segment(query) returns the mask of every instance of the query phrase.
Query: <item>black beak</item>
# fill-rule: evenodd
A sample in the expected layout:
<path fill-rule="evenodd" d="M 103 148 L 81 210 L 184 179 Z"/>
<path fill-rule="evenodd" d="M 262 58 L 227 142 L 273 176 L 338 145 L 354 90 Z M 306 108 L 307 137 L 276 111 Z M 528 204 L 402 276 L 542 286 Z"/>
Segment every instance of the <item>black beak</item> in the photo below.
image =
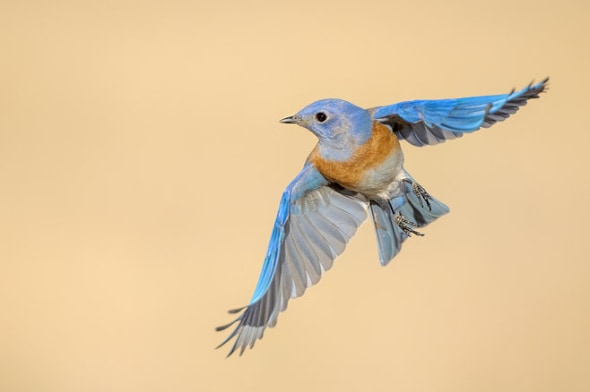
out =
<path fill-rule="evenodd" d="M 292 116 L 286 117 L 280 120 L 280 123 L 287 124 L 297 124 L 300 120 L 300 118 L 294 115 Z"/>

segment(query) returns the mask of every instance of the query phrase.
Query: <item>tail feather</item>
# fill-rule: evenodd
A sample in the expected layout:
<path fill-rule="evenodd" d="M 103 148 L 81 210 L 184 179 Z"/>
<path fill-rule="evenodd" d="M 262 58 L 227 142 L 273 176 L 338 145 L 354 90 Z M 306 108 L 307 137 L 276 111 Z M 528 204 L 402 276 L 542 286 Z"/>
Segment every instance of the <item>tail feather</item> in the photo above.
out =
<path fill-rule="evenodd" d="M 433 197 L 428 200 L 428 205 L 424 200 L 420 200 L 412 191 L 410 186 L 406 185 L 407 188 L 406 193 L 403 197 L 404 201 L 397 211 L 415 223 L 417 227 L 423 227 L 429 224 L 441 216 L 449 212 L 449 208 L 445 204 Z"/>
<path fill-rule="evenodd" d="M 379 203 L 371 200 L 369 207 L 375 228 L 379 252 L 380 263 L 384 266 L 400 251 L 402 242 L 407 238 L 407 234 L 395 223 L 392 210 L 388 203 Z"/>
<path fill-rule="evenodd" d="M 383 266 L 387 265 L 399 252 L 404 241 L 408 238 L 408 234 L 396 223 L 394 214 L 399 213 L 415 224 L 416 227 L 423 227 L 434 221 L 439 217 L 449 212 L 449 208 L 442 202 L 430 196 L 427 202 L 416 195 L 413 191 L 411 185 L 404 183 L 405 192 L 402 196 L 398 196 L 388 201 L 370 201 L 370 207 L 371 215 L 375 228 L 378 245 L 380 262 Z"/>

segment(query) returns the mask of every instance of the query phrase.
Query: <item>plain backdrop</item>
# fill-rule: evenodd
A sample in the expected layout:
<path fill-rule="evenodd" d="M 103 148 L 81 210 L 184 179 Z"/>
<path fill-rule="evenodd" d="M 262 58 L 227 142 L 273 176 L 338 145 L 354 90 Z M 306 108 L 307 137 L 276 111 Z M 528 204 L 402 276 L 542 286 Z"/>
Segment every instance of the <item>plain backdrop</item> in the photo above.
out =
<path fill-rule="evenodd" d="M 590 8 L 587 1 L 289 1 L 4 1 L 0 7 L 0 388 L 2 392 L 303 391 L 590 391 L 590 370 L 589 130 Z M 379 265 L 373 229 L 366 223 L 322 281 L 292 303 L 274 328 L 241 358 L 225 358 L 226 350 L 213 350 L 226 335 L 213 330 L 231 319 L 225 310 L 246 304 L 254 290 L 282 190 L 298 172 L 316 140 L 306 129 L 277 123 L 318 98 L 339 97 L 367 107 L 407 100 L 505 93 L 550 75 L 550 90 L 506 122 L 458 140 L 422 149 L 403 143 L 408 171 L 432 193 L 450 206 L 452 212 L 424 230 L 426 237 L 407 240 L 400 255 L 386 269 Z"/>

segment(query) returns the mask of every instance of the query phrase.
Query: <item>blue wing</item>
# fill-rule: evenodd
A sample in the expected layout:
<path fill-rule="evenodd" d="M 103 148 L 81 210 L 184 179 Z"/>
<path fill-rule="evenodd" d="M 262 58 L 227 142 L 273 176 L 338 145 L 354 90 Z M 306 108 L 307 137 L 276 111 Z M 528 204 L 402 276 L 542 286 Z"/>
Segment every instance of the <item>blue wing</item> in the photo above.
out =
<path fill-rule="evenodd" d="M 522 106 L 526 104 L 528 99 L 538 98 L 540 93 L 546 90 L 549 77 L 542 81 L 528 86 L 519 91 L 508 94 L 453 99 L 408 101 L 386 106 L 378 107 L 373 109 L 373 117 L 378 121 L 389 126 L 400 139 L 404 139 L 415 146 L 433 145 L 459 137 L 466 133 L 489 127 L 513 114 Z"/>
<path fill-rule="evenodd" d="M 234 330 L 219 346 L 220 347 L 235 337 L 235 341 L 227 356 L 240 348 L 240 356 L 248 346 L 252 348 L 256 340 L 262 338 L 265 329 L 276 325 L 278 314 L 286 309 L 289 299 L 301 296 L 307 288 L 318 282 L 322 274 L 331 267 L 335 258 L 343 252 L 347 243 L 367 216 L 366 209 L 367 202 L 364 197 L 331 187 L 325 179 L 312 165 L 307 164 L 302 171 L 287 188 L 283 194 L 260 276 L 252 298 L 248 306 L 230 311 L 230 313 L 242 313 L 231 323 L 217 328 L 218 332 L 238 323 Z"/>

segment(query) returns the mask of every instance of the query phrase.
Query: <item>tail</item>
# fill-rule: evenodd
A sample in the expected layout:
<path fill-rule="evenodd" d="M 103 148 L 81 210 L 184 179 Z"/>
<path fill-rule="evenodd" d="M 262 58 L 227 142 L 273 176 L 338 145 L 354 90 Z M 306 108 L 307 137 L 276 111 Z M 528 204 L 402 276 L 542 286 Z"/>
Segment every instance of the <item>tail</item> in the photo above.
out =
<path fill-rule="evenodd" d="M 412 234 L 423 235 L 412 228 L 424 227 L 439 217 L 449 212 L 449 208 L 443 203 L 429 195 L 424 189 L 410 177 L 403 184 L 404 194 L 388 200 L 370 201 L 370 209 L 376 233 L 379 251 L 380 263 L 385 266 L 399 253 L 402 243 Z"/>

